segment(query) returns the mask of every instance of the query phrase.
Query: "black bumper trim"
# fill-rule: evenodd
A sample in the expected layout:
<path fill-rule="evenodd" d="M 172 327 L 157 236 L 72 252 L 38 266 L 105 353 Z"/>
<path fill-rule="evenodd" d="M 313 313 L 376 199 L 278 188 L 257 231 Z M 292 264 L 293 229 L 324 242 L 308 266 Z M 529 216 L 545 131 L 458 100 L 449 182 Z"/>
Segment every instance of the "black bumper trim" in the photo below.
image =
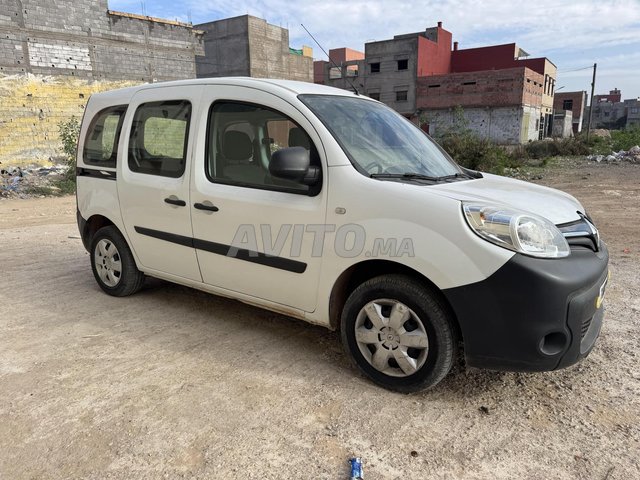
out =
<path fill-rule="evenodd" d="M 571 256 L 561 259 L 539 259 L 517 254 L 491 276 L 483 281 L 442 291 L 456 314 L 462 333 L 467 364 L 476 367 L 512 371 L 546 371 L 569 366 L 577 362 L 591 351 L 599 333 L 603 315 L 603 307 L 597 308 L 596 303 L 602 284 L 606 281 L 608 273 L 608 251 L 603 242 L 598 252 L 582 249 L 572 250 Z M 565 346 L 552 354 L 544 353 L 543 340 L 548 334 L 564 335 L 567 340 Z M 583 323 L 587 319 L 592 319 L 585 336 L 581 336 Z"/>

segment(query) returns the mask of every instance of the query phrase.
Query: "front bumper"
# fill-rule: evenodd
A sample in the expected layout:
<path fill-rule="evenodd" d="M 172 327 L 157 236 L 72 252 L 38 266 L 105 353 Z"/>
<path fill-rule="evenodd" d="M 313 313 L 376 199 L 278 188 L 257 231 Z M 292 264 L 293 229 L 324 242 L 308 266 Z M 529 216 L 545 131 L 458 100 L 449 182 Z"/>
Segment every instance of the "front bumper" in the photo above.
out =
<path fill-rule="evenodd" d="M 491 276 L 483 281 L 443 291 L 458 319 L 463 337 L 466 361 L 469 366 L 499 370 L 522 371 L 547 371 L 569 366 L 586 357 L 593 347 L 599 334 L 603 319 L 603 309 L 601 299 L 608 276 L 608 250 L 603 242 L 598 252 L 583 248 L 572 249 L 571 255 L 561 259 L 540 259 L 517 254 Z"/>

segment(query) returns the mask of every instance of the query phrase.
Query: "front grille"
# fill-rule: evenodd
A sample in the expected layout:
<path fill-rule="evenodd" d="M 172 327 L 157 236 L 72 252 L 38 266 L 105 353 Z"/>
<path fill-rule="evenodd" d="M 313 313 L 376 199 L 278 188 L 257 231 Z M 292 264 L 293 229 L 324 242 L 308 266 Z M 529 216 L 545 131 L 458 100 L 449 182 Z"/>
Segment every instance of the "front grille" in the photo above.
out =
<path fill-rule="evenodd" d="M 558 225 L 557 226 L 567 241 L 567 242 L 571 248 L 587 248 L 596 252 L 599 250 L 599 235 L 597 230 L 593 224 L 583 215 L 578 212 L 581 218 L 576 221 Z"/>
<path fill-rule="evenodd" d="M 588 331 L 592 321 L 593 317 L 589 317 L 589 318 L 584 319 L 581 326 L 581 338 L 582 340 Z"/>

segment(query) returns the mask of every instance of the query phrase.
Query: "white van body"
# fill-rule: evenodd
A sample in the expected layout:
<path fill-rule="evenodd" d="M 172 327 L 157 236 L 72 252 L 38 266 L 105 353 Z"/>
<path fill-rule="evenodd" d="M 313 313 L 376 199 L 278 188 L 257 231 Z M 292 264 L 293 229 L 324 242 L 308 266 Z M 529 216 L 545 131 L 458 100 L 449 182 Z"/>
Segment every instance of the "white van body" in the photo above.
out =
<path fill-rule="evenodd" d="M 606 248 L 580 202 L 566 193 L 512 179 L 460 169 L 435 145 L 424 155 L 436 158 L 432 165 L 455 173 L 438 177 L 408 175 L 387 167 L 394 150 L 407 153 L 389 130 L 402 124 L 383 104 L 358 94 L 309 83 L 245 78 L 218 78 L 159 83 L 95 94 L 89 100 L 80 132 L 77 162 L 78 221 L 84 244 L 92 256 L 96 278 L 103 290 L 115 296 L 134 293 L 147 275 L 232 298 L 331 328 L 341 328 L 345 344 L 364 373 L 388 388 L 410 391 L 437 383 L 447 372 L 459 341 L 469 365 L 508 370 L 550 370 L 570 365 L 589 353 L 600 330 L 608 257 Z M 353 128 L 371 143 L 356 142 L 347 122 L 327 113 L 335 104 L 346 113 L 353 105 L 368 113 Z M 354 158 L 366 158 L 382 142 L 385 162 L 363 165 Z M 531 252 L 521 245 L 516 228 L 534 229 Z M 308 167 L 306 177 L 282 176 L 284 170 L 298 164 Z M 398 310 L 415 319 L 393 330 L 390 326 Z M 406 301 L 385 298 L 398 290 Z M 380 298 L 361 303 L 374 290 Z M 124 250 L 131 251 L 129 267 Z M 353 309 L 350 320 L 344 308 Z"/>

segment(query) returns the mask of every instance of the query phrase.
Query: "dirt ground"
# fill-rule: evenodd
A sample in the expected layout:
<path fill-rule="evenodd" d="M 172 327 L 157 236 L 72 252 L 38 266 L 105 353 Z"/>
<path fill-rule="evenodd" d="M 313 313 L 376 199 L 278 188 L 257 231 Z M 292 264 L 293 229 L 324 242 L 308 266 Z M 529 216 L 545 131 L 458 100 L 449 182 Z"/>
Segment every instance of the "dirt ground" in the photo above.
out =
<path fill-rule="evenodd" d="M 342 352 L 338 334 L 232 301 L 152 279 L 138 295 L 123 299 L 105 296 L 96 285 L 75 225 L 75 203 L 72 197 L 0 201 L 0 479 L 150 479 L 165 478 L 348 479 L 348 458 L 353 454 L 363 457 L 365 479 L 640 479 L 640 228 L 640 165 L 620 164 L 606 165 L 572 161 L 567 166 L 548 168 L 539 183 L 561 188 L 577 196 L 586 205 L 610 247 L 612 280 L 607 293 L 607 311 L 602 334 L 592 354 L 579 365 L 557 372 L 534 374 L 502 373 L 460 368 L 433 390 L 413 395 L 394 394 L 372 385 L 354 370 Z"/>

